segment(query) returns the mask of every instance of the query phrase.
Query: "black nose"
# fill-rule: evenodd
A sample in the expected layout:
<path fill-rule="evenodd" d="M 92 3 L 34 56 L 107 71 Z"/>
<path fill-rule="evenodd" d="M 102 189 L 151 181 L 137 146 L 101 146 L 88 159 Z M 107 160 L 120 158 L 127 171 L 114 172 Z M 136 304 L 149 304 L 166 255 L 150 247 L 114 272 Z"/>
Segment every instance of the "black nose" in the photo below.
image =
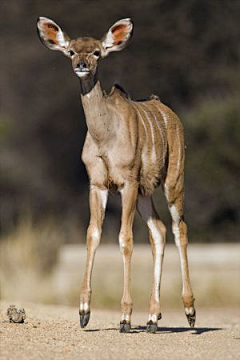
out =
<path fill-rule="evenodd" d="M 77 65 L 77 69 L 78 67 L 81 71 L 87 68 L 87 66 L 85 62 L 84 61 L 80 61 Z"/>

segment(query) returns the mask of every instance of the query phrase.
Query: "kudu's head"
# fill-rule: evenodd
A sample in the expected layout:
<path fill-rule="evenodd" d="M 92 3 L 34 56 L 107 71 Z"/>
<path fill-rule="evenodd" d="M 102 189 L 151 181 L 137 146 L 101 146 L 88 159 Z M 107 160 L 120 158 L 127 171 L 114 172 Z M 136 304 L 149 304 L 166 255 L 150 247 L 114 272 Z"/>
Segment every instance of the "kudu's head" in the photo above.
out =
<path fill-rule="evenodd" d="M 59 50 L 72 60 L 73 69 L 77 76 L 82 80 L 95 76 L 99 59 L 107 56 L 110 52 L 122 50 L 127 44 L 132 36 L 133 24 L 131 20 L 127 18 L 116 22 L 108 31 L 101 41 L 88 37 L 80 37 L 75 40 L 71 40 L 65 32 L 53 21 L 45 17 L 40 17 L 37 22 L 37 27 L 39 36 L 44 45 L 53 50 Z"/>

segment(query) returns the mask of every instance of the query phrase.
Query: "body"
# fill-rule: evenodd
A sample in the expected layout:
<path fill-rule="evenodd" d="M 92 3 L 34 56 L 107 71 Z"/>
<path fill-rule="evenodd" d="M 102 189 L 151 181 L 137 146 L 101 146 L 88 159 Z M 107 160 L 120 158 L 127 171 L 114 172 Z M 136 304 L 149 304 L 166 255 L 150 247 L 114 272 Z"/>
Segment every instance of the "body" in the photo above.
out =
<path fill-rule="evenodd" d="M 38 21 L 38 29 L 41 40 L 49 49 L 61 51 L 72 60 L 73 69 L 80 80 L 81 98 L 88 129 L 82 155 L 82 159 L 88 172 L 90 183 L 89 201 L 90 205 L 90 221 L 87 233 L 87 261 L 80 294 L 80 327 L 85 327 L 89 321 L 90 315 L 91 289 L 91 277 L 96 249 L 99 246 L 109 189 L 114 188 L 120 192 L 122 201 L 122 207 L 121 226 L 119 236 L 120 249 L 123 257 L 124 271 L 123 295 L 121 303 L 121 311 L 120 332 L 129 332 L 131 324 L 132 302 L 130 289 L 131 271 L 131 257 L 133 249 L 133 236 L 132 231 L 134 216 L 136 208 L 148 227 L 153 256 L 154 271 L 149 313 L 147 324 L 147 332 L 155 332 L 157 328 L 157 322 L 161 318 L 160 305 L 160 288 L 164 251 L 166 239 L 166 229 L 153 205 L 152 194 L 161 183 L 172 218 L 172 226 L 175 242 L 179 250 L 182 278 L 182 297 L 185 310 L 190 326 L 194 326 L 195 318 L 194 299 L 190 283 L 187 254 L 187 227 L 183 217 L 184 183 L 184 142 L 183 127 L 177 115 L 154 96 L 145 101 L 135 102 L 118 86 L 114 86 L 108 95 L 102 91 L 97 75 L 98 60 L 107 56 L 110 52 L 122 50 L 127 44 L 132 36 L 133 24 L 130 19 L 123 19 L 117 22 L 112 26 L 101 40 L 84 37 L 72 40 L 66 35 L 56 23 L 49 19 L 41 17 Z"/>
<path fill-rule="evenodd" d="M 176 173 L 183 172 L 184 162 L 184 141 L 182 131 L 182 125 L 178 117 L 173 111 L 163 104 L 154 96 L 147 100 L 136 102 L 131 100 L 129 96 L 116 86 L 113 87 L 109 95 L 103 94 L 99 84 L 97 83 L 90 93 L 82 97 L 82 101 L 88 125 L 88 131 L 82 155 L 82 159 L 87 169 L 90 179 L 90 183 L 102 188 L 108 188 L 112 186 L 120 191 L 126 181 L 130 181 L 135 182 L 140 194 L 144 196 L 151 196 L 155 189 L 161 184 L 165 184 L 169 158 L 169 146 L 176 159 Z M 93 115 L 91 104 L 97 102 L 96 98 L 105 103 L 107 117 L 100 113 L 96 115 L 95 110 L 93 110 Z M 95 127 L 96 119 L 100 119 L 101 125 L 97 133 Z M 92 118 L 94 119 L 94 131 L 91 131 L 91 127 L 90 123 Z M 97 165 L 96 178 L 94 178 L 94 169 Z"/>

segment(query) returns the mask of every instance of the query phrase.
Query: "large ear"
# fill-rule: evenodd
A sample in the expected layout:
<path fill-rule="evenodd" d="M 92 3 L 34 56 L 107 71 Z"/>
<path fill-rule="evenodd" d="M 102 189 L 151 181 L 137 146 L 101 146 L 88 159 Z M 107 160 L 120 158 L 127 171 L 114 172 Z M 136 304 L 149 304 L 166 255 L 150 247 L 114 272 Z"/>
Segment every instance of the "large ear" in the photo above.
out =
<path fill-rule="evenodd" d="M 54 21 L 45 17 L 39 17 L 37 23 L 37 28 L 39 36 L 41 40 L 45 46 L 52 50 L 59 50 L 65 53 L 68 47 L 70 39 Z"/>
<path fill-rule="evenodd" d="M 103 54 L 102 55 L 103 57 L 108 55 L 110 53 L 109 52 L 122 50 L 128 43 L 130 40 L 132 36 L 133 30 L 133 23 L 131 19 L 127 18 L 118 21 L 112 26 L 103 38 L 102 41 Z"/>

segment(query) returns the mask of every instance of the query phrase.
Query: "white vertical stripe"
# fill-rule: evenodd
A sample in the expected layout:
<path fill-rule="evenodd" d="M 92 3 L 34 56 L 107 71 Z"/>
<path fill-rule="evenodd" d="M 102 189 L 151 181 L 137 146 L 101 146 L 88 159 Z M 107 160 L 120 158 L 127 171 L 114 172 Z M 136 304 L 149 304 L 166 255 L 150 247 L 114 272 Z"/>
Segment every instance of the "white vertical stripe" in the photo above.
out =
<path fill-rule="evenodd" d="M 101 202 L 102 204 L 104 210 L 106 207 L 108 195 L 108 190 L 102 190 L 101 188 L 100 193 Z"/>
<path fill-rule="evenodd" d="M 151 119 L 149 119 L 147 111 L 143 108 L 147 106 L 144 104 L 140 104 L 142 105 L 142 109 L 145 115 L 145 117 L 148 122 L 150 126 L 152 141 L 151 158 L 152 162 L 155 162 L 156 160 L 157 159 L 155 145 L 156 147 L 155 141 L 155 137 L 153 125 L 151 121 Z M 150 112 L 148 108 L 147 107 L 148 112 Z"/>
<path fill-rule="evenodd" d="M 179 171 L 180 165 L 182 152 L 181 149 L 181 142 L 179 133 L 179 129 L 177 127 L 176 132 L 177 130 L 177 135 L 179 140 L 178 149 L 178 153 L 177 168 L 178 173 Z"/>
<path fill-rule="evenodd" d="M 147 135 L 147 131 L 144 121 L 140 112 L 137 105 L 133 105 L 133 106 L 140 116 L 140 118 L 142 122 L 145 132 Z"/>
<path fill-rule="evenodd" d="M 172 227 L 175 239 L 175 242 L 177 246 L 180 246 L 180 236 L 179 221 L 180 219 L 178 211 L 175 205 L 173 205 L 169 207 L 169 208 L 172 218 L 173 223 L 173 227 Z"/>
<path fill-rule="evenodd" d="M 166 129 L 167 128 L 168 118 L 165 112 L 159 108 L 157 107 L 163 118 Z"/>
<path fill-rule="evenodd" d="M 146 136 L 146 138 L 148 134 L 147 131 L 146 126 L 144 122 L 144 120 L 137 106 L 138 105 L 133 104 L 133 101 L 132 104 L 135 109 L 139 115 L 140 118 L 144 128 Z M 142 151 L 142 157 L 144 161 L 145 159 L 146 163 L 148 159 L 147 159 L 145 151 Z"/>
<path fill-rule="evenodd" d="M 162 159 L 163 161 L 164 149 L 166 141 L 166 137 L 163 135 L 162 131 L 161 126 L 154 112 L 155 111 L 151 111 L 151 113 L 152 113 L 156 124 L 160 134 L 162 141 Z"/>
<path fill-rule="evenodd" d="M 155 282 L 155 300 L 159 302 L 159 288 L 161 276 L 161 273 L 163 250 L 164 245 L 162 236 L 153 219 L 150 217 L 147 222 L 147 224 L 151 232 L 155 248 L 156 253 L 155 254 L 154 278 Z"/>

